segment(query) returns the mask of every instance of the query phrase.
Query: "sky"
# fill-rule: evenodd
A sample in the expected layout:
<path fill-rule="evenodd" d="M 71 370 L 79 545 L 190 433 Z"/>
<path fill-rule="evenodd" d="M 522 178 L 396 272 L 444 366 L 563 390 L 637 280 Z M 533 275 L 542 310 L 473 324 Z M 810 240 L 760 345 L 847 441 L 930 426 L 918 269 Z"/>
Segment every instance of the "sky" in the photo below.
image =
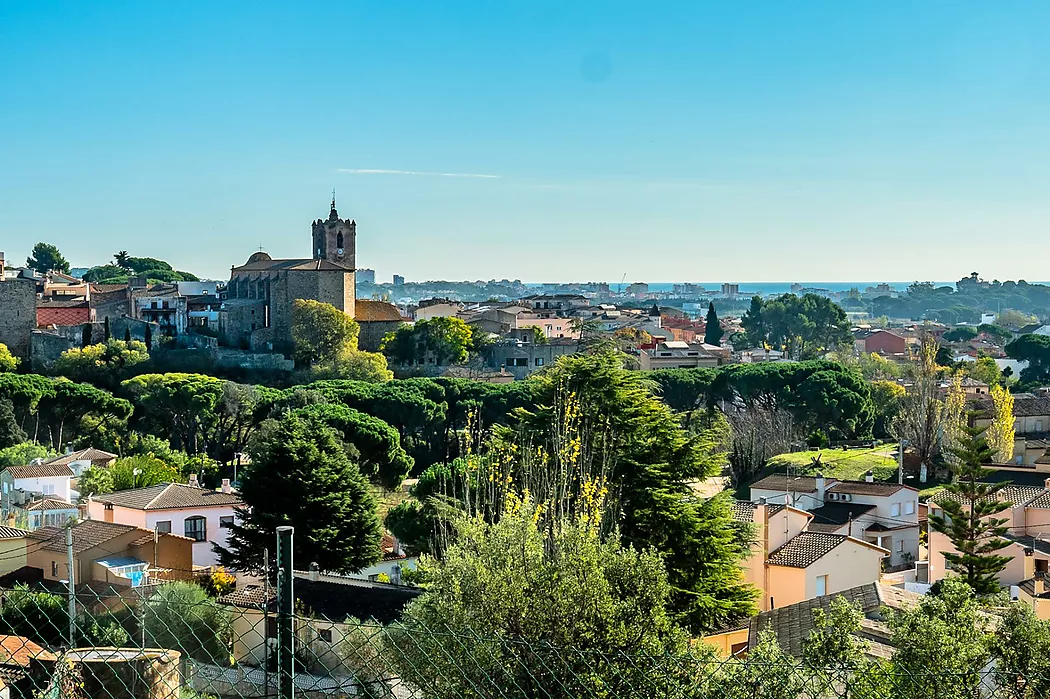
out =
<path fill-rule="evenodd" d="M 1045 278 L 1050 242 L 1050 2 L 843 0 L 795 2 L 547 2 L 358 2 L 202 2 L 0 0 L 0 250 L 19 263 L 37 240 L 56 243 L 75 267 L 105 263 L 117 250 L 169 260 L 175 267 L 218 279 L 261 247 L 275 257 L 309 257 L 311 220 L 327 217 L 333 187 L 340 215 L 358 221 L 357 265 L 376 269 L 378 279 L 519 279 L 527 281 L 895 281 L 956 279 L 977 269 L 987 279 Z"/>

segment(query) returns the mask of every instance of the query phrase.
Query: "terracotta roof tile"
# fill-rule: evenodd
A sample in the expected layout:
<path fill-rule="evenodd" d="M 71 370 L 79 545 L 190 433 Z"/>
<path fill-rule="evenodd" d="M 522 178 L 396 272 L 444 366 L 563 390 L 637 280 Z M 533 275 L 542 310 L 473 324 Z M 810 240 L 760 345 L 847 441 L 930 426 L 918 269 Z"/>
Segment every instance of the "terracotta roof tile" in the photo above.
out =
<path fill-rule="evenodd" d="M 387 302 L 362 299 L 355 300 L 355 308 L 354 319 L 359 322 L 402 322 L 402 318 L 400 312 L 395 305 Z"/>
<path fill-rule="evenodd" d="M 42 463 L 40 464 L 34 464 L 14 466 L 9 466 L 5 469 L 14 479 L 50 477 L 72 477 L 74 474 L 68 465 L 62 464 Z"/>
<path fill-rule="evenodd" d="M 806 531 L 799 534 L 789 541 L 783 546 L 770 554 L 767 560 L 768 564 L 789 567 L 804 568 L 808 567 L 848 539 L 845 535 Z"/>
<path fill-rule="evenodd" d="M 78 554 L 136 529 L 134 526 L 106 522 L 95 520 L 87 520 L 77 524 L 72 528 L 74 554 Z M 44 527 L 28 533 L 27 538 L 42 542 L 40 549 L 61 552 L 66 552 L 65 537 L 66 528 L 56 527 Z"/>
<path fill-rule="evenodd" d="M 54 465 L 66 465 L 75 461 L 89 460 L 93 462 L 116 460 L 117 455 L 92 447 L 84 449 L 55 457 L 44 462 L 45 464 Z"/>
<path fill-rule="evenodd" d="M 167 483 L 149 487 L 120 491 L 94 497 L 96 501 L 128 508 L 142 510 L 154 510 L 196 508 L 214 506 L 238 506 L 243 502 L 239 495 L 196 487 L 185 484 Z"/>

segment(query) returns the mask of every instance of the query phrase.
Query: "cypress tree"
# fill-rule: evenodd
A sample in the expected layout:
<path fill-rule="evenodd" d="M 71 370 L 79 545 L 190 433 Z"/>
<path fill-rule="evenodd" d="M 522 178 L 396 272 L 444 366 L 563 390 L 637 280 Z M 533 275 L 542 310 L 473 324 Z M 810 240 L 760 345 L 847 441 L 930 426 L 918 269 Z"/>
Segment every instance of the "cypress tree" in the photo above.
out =
<path fill-rule="evenodd" d="M 152 351 L 152 329 L 151 325 L 147 324 L 145 328 L 144 335 L 144 342 L 148 351 Z"/>
<path fill-rule="evenodd" d="M 110 321 L 108 315 L 104 321 L 104 342 L 108 342 L 111 338 Z"/>
<path fill-rule="evenodd" d="M 125 331 L 124 337 L 124 341 L 130 343 L 132 339 L 132 335 L 131 333 L 130 326 L 126 326 Z"/>
<path fill-rule="evenodd" d="M 241 570 L 261 571 L 264 549 L 273 550 L 277 526 L 295 526 L 294 557 L 303 568 L 316 562 L 321 570 L 337 573 L 353 573 L 377 561 L 380 556 L 381 528 L 376 505 L 367 481 L 356 465 L 351 462 L 332 429 L 317 421 L 288 413 L 278 421 L 267 423 L 248 449 L 252 463 L 242 477 L 240 493 L 246 506 L 240 513 L 240 520 L 230 527 L 229 548 L 215 547 L 222 564 Z"/>
<path fill-rule="evenodd" d="M 719 346 L 724 333 L 722 329 L 712 301 L 710 302 L 706 317 L 705 344 L 714 345 Z"/>
<path fill-rule="evenodd" d="M 92 344 L 93 324 L 91 322 L 85 323 L 82 328 L 82 348 L 90 346 Z"/>
<path fill-rule="evenodd" d="M 991 472 L 981 465 L 992 461 L 994 454 L 983 435 L 983 429 L 967 427 L 960 444 L 950 449 L 956 460 L 952 466 L 953 482 L 944 486 L 945 491 L 936 500 L 942 511 L 931 515 L 929 521 L 934 530 L 948 537 L 957 552 L 943 552 L 947 565 L 959 572 L 963 580 L 979 594 L 992 594 L 1000 589 L 996 576 L 1012 559 L 995 553 L 1011 543 L 1002 536 L 1008 531 L 1008 519 L 993 516 L 1010 508 L 1013 504 L 1000 499 L 998 495 L 1006 483 L 986 483 L 981 481 Z"/>

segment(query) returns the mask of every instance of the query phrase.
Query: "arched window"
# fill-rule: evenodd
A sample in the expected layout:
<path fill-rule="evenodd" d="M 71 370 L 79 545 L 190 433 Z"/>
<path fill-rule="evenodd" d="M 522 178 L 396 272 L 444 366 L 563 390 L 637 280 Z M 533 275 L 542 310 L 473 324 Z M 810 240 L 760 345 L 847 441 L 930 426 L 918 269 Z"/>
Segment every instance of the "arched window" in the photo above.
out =
<path fill-rule="evenodd" d="M 344 237 L 343 235 L 340 231 L 337 235 L 337 248 L 342 249 L 344 246 Z"/>
<path fill-rule="evenodd" d="M 196 541 L 205 541 L 207 534 L 207 526 L 205 517 L 199 516 L 185 518 L 184 525 L 184 530 L 185 536 Z"/>

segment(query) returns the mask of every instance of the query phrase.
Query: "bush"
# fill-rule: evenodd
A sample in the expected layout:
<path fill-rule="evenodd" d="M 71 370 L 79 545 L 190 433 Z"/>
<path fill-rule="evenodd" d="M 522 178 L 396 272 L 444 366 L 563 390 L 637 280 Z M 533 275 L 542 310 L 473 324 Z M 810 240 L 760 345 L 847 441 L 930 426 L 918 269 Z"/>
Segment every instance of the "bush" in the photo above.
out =
<path fill-rule="evenodd" d="M 202 662 L 226 666 L 229 662 L 232 634 L 232 622 L 226 609 L 215 602 L 200 586 L 183 582 L 174 582 L 161 587 L 144 602 L 143 616 L 145 625 L 146 642 L 151 646 L 178 650 L 188 657 Z"/>

